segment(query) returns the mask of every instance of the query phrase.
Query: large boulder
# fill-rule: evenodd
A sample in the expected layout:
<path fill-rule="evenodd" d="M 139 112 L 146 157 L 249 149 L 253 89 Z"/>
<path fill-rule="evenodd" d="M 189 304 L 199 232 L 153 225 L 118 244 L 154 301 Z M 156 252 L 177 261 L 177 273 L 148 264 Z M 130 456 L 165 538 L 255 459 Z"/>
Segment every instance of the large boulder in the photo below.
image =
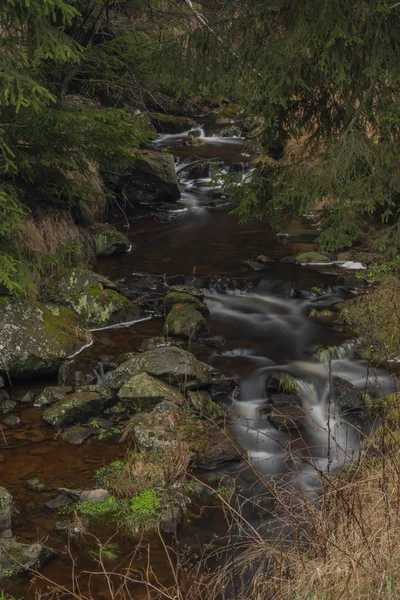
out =
<path fill-rule="evenodd" d="M 4 538 L 11 537 L 12 533 L 11 526 L 12 502 L 12 497 L 10 493 L 4 487 L 0 487 L 0 538 Z"/>
<path fill-rule="evenodd" d="M 185 401 L 184 397 L 178 390 L 173 388 L 164 382 L 157 379 L 145 373 L 139 373 L 131 378 L 123 385 L 118 394 L 119 399 L 125 404 L 138 411 L 148 411 L 153 409 L 156 405 L 165 400 L 178 405 L 183 405 Z"/>
<path fill-rule="evenodd" d="M 25 300 L 7 297 L 0 297 L 0 370 L 8 373 L 11 378 L 24 378 L 56 373 L 59 367 L 66 357 L 85 343 L 88 339 L 87 334 L 79 330 L 77 316 L 66 307 L 45 306 L 38 303 L 33 304 Z"/>
<path fill-rule="evenodd" d="M 186 339 L 191 339 L 201 332 L 207 330 L 207 323 L 205 318 L 202 313 L 197 310 L 194 305 L 190 303 L 191 304 L 176 304 L 169 313 L 166 318 L 165 325 L 165 334 Z"/>
<path fill-rule="evenodd" d="M 46 297 L 53 302 L 66 306 L 73 310 L 78 316 L 80 323 L 90 328 L 100 328 L 115 324 L 137 320 L 141 315 L 141 311 L 138 306 L 116 291 L 116 285 L 109 279 L 89 270 L 76 268 L 64 271 L 50 281 L 45 290 Z"/>
<path fill-rule="evenodd" d="M 365 393 L 349 382 L 335 375 L 327 385 L 328 398 L 332 403 L 336 404 L 340 411 L 350 411 L 365 409 L 366 402 Z"/>
<path fill-rule="evenodd" d="M 162 403 L 149 413 L 141 413 L 135 417 L 132 428 L 133 438 L 138 449 L 144 452 L 169 452 L 173 458 L 175 450 L 179 452 L 179 445 L 183 443 L 187 444 L 193 457 L 193 466 L 209 470 L 213 470 L 225 463 L 240 460 L 241 455 L 230 441 L 229 435 L 217 426 L 211 426 L 206 422 L 199 420 L 188 414 L 180 413 L 172 408 L 169 403 Z"/>
<path fill-rule="evenodd" d="M 36 398 L 34 402 L 34 406 L 37 407 L 49 406 L 62 399 L 69 393 L 72 392 L 72 387 L 68 386 L 49 386 L 42 391 Z"/>
<path fill-rule="evenodd" d="M 154 377 L 158 377 L 166 381 L 171 385 L 177 387 L 182 390 L 200 388 L 205 387 L 212 382 L 212 376 L 210 367 L 199 361 L 190 353 L 182 349 L 175 347 L 162 347 L 133 356 L 127 361 L 123 363 L 110 375 L 109 384 L 112 389 L 119 389 L 130 379 L 135 375 L 144 372 Z"/>
<path fill-rule="evenodd" d="M 193 129 L 197 126 L 196 122 L 192 119 L 188 117 L 177 116 L 171 115 L 167 115 L 160 113 L 152 113 L 150 116 L 153 124 L 157 131 L 160 133 L 174 134 L 186 132 Z"/>
<path fill-rule="evenodd" d="M 12 540 L 6 540 L 2 539 L 0 542 L 0 581 L 7 578 L 11 577 L 30 569 L 39 569 L 48 560 L 54 555 L 54 551 L 40 543 L 29 544 L 25 544 Z"/>
<path fill-rule="evenodd" d="M 97 257 L 102 257 L 109 256 L 118 252 L 125 252 L 129 250 L 131 246 L 129 239 L 121 232 L 109 225 L 101 224 L 97 224 L 90 229 L 90 233 L 93 239 L 95 253 Z"/>
<path fill-rule="evenodd" d="M 166 202 L 179 200 L 181 196 L 180 190 L 175 170 L 174 161 L 172 154 L 147 151 L 135 151 L 135 163 L 130 169 L 122 174 L 117 182 L 117 187 L 124 195 L 129 202 L 136 203 Z"/>
<path fill-rule="evenodd" d="M 98 415 L 106 409 L 112 398 L 112 393 L 108 389 L 95 385 L 86 386 L 57 402 L 45 410 L 43 414 L 43 419 L 55 428 L 64 428 L 79 423 L 84 423 L 91 417 Z"/>

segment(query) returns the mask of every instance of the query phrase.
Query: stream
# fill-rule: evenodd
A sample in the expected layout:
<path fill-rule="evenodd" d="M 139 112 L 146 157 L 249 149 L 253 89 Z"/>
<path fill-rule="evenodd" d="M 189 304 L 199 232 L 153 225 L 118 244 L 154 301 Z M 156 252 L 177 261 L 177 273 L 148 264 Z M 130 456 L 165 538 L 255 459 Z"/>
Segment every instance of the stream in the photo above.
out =
<path fill-rule="evenodd" d="M 242 224 L 230 213 L 233 207 L 221 193 L 217 193 L 210 178 L 218 178 L 218 172 L 236 172 L 239 179 L 249 176 L 250 159 L 244 138 L 222 138 L 206 126 L 197 130 L 202 145 L 190 147 L 184 145 L 185 133 L 174 136 L 161 135 L 154 145 L 160 149 L 169 147 L 174 154 L 182 190 L 182 197 L 175 210 L 145 211 L 139 217 L 129 218 L 129 231 L 120 215 L 109 220 L 127 234 L 133 244 L 130 252 L 99 260 L 96 270 L 112 279 L 129 281 L 136 272 L 178 278 L 184 283 L 204 288 L 210 315 L 208 322 L 211 336 L 222 336 L 227 340 L 223 348 L 212 348 L 193 341 L 189 349 L 201 360 L 213 366 L 226 375 L 240 376 L 240 389 L 229 400 L 229 426 L 238 445 L 247 450 L 250 462 L 265 478 L 297 472 L 306 492 L 316 494 L 315 464 L 321 470 L 337 468 L 357 454 L 363 425 L 355 414 L 343 419 L 336 406 L 329 403 L 327 381 L 334 374 L 375 396 L 391 392 L 390 380 L 385 372 L 368 370 L 367 365 L 355 357 L 347 334 L 338 327 L 309 318 L 312 307 L 334 305 L 351 293 L 340 273 L 322 272 L 321 267 L 306 267 L 280 262 L 282 258 L 313 249 L 311 245 L 302 243 L 290 244 L 271 229 L 266 222 Z M 91 438 L 79 447 L 66 443 L 41 419 L 42 409 L 19 406 L 20 425 L 14 429 L 5 427 L 0 456 L 1 481 L 14 497 L 17 510 L 13 522 L 14 533 L 19 539 L 31 543 L 40 539 L 60 553 L 41 570 L 45 576 L 64 585 L 71 585 L 71 559 L 65 552 L 66 535 L 54 529 L 60 515 L 44 506 L 54 496 L 54 492 L 38 493 L 27 489 L 25 481 L 36 476 L 52 487 L 90 487 L 96 469 L 124 456 L 126 449 L 116 436 L 102 440 Z M 92 368 L 102 355 L 116 356 L 139 349 L 142 340 L 160 334 L 163 322 L 159 317 L 124 326 L 94 332 L 94 343 L 79 354 L 82 367 Z M 286 372 L 296 379 L 303 409 L 301 434 L 278 428 L 266 417 L 268 400 L 266 382 L 272 373 Z M 214 509 L 190 516 L 180 532 L 181 544 L 202 545 L 225 527 L 221 512 Z M 235 479 L 244 491 L 254 495 L 252 471 L 236 463 L 222 471 Z M 72 544 L 73 555 L 78 557 L 78 569 L 94 569 L 94 564 L 87 544 L 76 539 Z M 12 582 L 10 589 L 16 597 L 33 598 L 36 584 L 23 577 Z M 40 390 L 56 381 L 48 379 L 15 385 L 11 398 L 19 400 L 27 390 Z M 336 357 L 329 365 L 315 359 L 316 348 L 327 345 L 340 347 Z M 243 262 L 265 254 L 273 261 L 263 270 L 253 274 Z M 162 579 L 164 555 L 158 540 L 153 543 L 152 563 Z M 122 557 L 132 552 L 133 541 L 121 534 L 112 539 Z M 110 598 L 105 582 L 99 579 L 92 584 L 97 599 Z M 289 231 L 305 228 L 303 222 L 291 224 Z M 211 483 L 215 474 L 197 473 Z M 198 163 L 200 158 L 209 161 L 208 167 Z"/>

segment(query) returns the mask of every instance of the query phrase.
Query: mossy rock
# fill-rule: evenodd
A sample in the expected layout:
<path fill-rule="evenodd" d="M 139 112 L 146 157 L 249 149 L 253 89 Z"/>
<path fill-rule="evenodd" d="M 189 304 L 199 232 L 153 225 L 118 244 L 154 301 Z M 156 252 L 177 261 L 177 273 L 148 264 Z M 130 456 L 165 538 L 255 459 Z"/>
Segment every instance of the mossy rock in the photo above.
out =
<path fill-rule="evenodd" d="M 11 495 L 6 488 L 0 486 L 0 538 L 6 537 L 10 537 L 12 535 L 11 526 L 12 504 L 13 499 Z"/>
<path fill-rule="evenodd" d="M 0 303 L 0 370 L 8 373 L 11 378 L 25 378 L 57 373 L 59 367 L 68 355 L 76 350 L 90 339 L 87 333 L 79 328 L 76 314 L 68 308 L 63 306 L 48 306 L 16 298 L 2 297 Z"/>
<path fill-rule="evenodd" d="M 49 386 L 42 391 L 36 398 L 34 402 L 34 407 L 39 407 L 48 406 L 64 398 L 67 394 L 72 392 L 72 386 Z"/>
<path fill-rule="evenodd" d="M 137 411 L 151 411 L 156 405 L 165 400 L 180 406 L 184 404 L 185 400 L 184 396 L 175 388 L 173 388 L 164 382 L 157 379 L 145 373 L 140 373 L 135 375 L 125 383 L 118 393 L 118 398 L 125 404 Z"/>
<path fill-rule="evenodd" d="M 204 298 L 204 293 L 202 290 L 190 285 L 177 284 L 170 287 L 167 293 L 187 294 L 193 296 L 201 302 L 203 302 Z"/>
<path fill-rule="evenodd" d="M 321 253 L 315 252 L 306 252 L 304 253 L 300 253 L 295 256 L 295 262 L 298 264 L 327 263 L 331 262 L 330 258 L 326 255 Z"/>
<path fill-rule="evenodd" d="M 0 581 L 17 575 L 29 569 L 38 569 L 54 555 L 54 551 L 47 547 L 39 543 L 29 544 L 24 544 L 14 540 L 6 540 L 2 539 L 0 542 Z"/>
<path fill-rule="evenodd" d="M 174 159 L 172 155 L 168 153 L 164 153 L 148 151 L 139 151 L 137 149 L 134 153 L 135 162 L 132 168 L 122 174 L 117 183 L 117 187 L 123 189 L 125 195 L 128 200 L 133 203 L 172 202 L 180 199 L 181 194 L 175 170 Z"/>
<path fill-rule="evenodd" d="M 46 287 L 45 291 L 46 297 L 52 301 L 72 309 L 78 316 L 80 323 L 91 328 L 100 328 L 115 324 L 137 320 L 141 317 L 141 311 L 138 306 L 117 292 L 115 284 L 107 278 L 85 269 L 71 269 L 63 272 L 51 280 Z"/>
<path fill-rule="evenodd" d="M 196 122 L 192 119 L 188 117 L 176 116 L 172 115 L 168 115 L 161 113 L 151 113 L 150 117 L 153 124 L 155 128 L 159 133 L 174 134 L 182 133 L 191 130 L 197 126 Z"/>
<path fill-rule="evenodd" d="M 164 298 L 164 310 L 167 315 L 172 309 L 174 305 L 188 304 L 197 310 L 202 314 L 206 316 L 209 314 L 209 310 L 207 306 L 196 297 L 190 294 L 173 290 L 169 290 Z"/>
<path fill-rule="evenodd" d="M 112 398 L 112 393 L 107 389 L 96 385 L 84 387 L 57 402 L 43 412 L 43 419 L 55 428 L 65 428 L 74 424 L 86 422 L 89 418 L 100 414 L 109 404 Z"/>
<path fill-rule="evenodd" d="M 169 313 L 166 318 L 164 331 L 166 335 L 170 335 L 174 337 L 189 339 L 193 339 L 201 332 L 207 330 L 207 322 L 203 315 L 191 304 L 175 304 Z"/>
<path fill-rule="evenodd" d="M 218 111 L 216 118 L 216 124 L 225 124 L 229 123 L 233 120 L 239 119 L 243 111 L 243 110 L 239 105 L 235 104 L 230 104 Z"/>
<path fill-rule="evenodd" d="M 129 250 L 131 246 L 129 239 L 122 233 L 110 225 L 97 224 L 89 230 L 93 240 L 95 253 L 97 257 L 105 257 L 120 252 L 125 252 Z"/>
<path fill-rule="evenodd" d="M 182 349 L 175 347 L 161 347 L 136 355 L 127 361 L 123 363 L 114 371 L 110 374 L 109 383 L 111 389 L 119 390 L 125 383 L 135 375 L 144 372 L 154 377 L 158 377 L 169 384 L 182 390 L 202 388 L 211 384 L 212 380 L 211 368 L 197 360 L 194 355 Z"/>
<path fill-rule="evenodd" d="M 228 434 L 218 427 L 187 414 L 169 411 L 167 419 L 164 411 L 156 408 L 150 413 L 142 413 L 133 418 L 132 426 L 133 438 L 138 449 L 144 452 L 169 452 L 173 456 L 174 448 L 183 442 L 187 443 L 193 455 L 193 466 L 209 470 L 213 470 L 229 462 L 239 461 L 242 457 L 231 442 Z"/>

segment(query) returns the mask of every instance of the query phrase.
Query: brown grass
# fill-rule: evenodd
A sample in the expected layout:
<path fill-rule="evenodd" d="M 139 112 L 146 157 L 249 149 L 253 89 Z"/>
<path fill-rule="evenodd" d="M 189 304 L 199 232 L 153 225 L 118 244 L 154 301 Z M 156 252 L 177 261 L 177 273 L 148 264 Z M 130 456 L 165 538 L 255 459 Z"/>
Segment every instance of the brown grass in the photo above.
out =
<path fill-rule="evenodd" d="M 53 210 L 35 219 L 31 218 L 26 220 L 22 233 L 23 243 L 31 259 L 47 274 L 59 269 L 80 264 L 93 264 L 95 258 L 91 236 L 80 227 L 75 224 L 70 214 Z"/>

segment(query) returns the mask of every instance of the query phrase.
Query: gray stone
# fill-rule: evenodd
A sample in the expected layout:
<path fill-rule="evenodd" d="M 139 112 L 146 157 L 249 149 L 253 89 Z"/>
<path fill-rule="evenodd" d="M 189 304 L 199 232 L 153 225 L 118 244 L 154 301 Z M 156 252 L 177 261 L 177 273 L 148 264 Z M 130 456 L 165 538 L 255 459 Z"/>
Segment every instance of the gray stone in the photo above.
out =
<path fill-rule="evenodd" d="M 167 315 L 172 310 L 175 305 L 179 305 L 188 304 L 192 306 L 197 310 L 204 315 L 208 315 L 209 311 L 208 307 L 197 297 L 189 293 L 181 292 L 171 290 L 164 296 L 164 310 Z"/>
<path fill-rule="evenodd" d="M 227 340 L 222 336 L 214 336 L 212 337 L 199 338 L 197 341 L 199 344 L 209 347 L 217 348 L 221 348 L 225 346 L 227 342 Z"/>
<path fill-rule="evenodd" d="M 80 445 L 93 434 L 91 427 L 86 427 L 79 425 L 75 425 L 70 427 L 63 432 L 62 437 L 63 441 L 76 445 Z"/>
<path fill-rule="evenodd" d="M 63 399 L 67 394 L 72 392 L 72 387 L 68 386 L 49 386 L 42 391 L 36 398 L 34 402 L 34 406 L 37 407 L 49 406 L 53 404 L 59 400 Z"/>
<path fill-rule="evenodd" d="M 0 538 L 7 538 L 12 536 L 12 532 L 11 528 L 12 524 L 11 520 L 12 510 L 12 502 L 13 500 L 11 494 L 4 487 L 0 487 Z"/>
<path fill-rule="evenodd" d="M 15 427 L 19 425 L 21 421 L 20 420 L 16 415 L 11 415 L 6 418 L 5 418 L 3 422 L 8 426 L 11 427 Z"/>
<path fill-rule="evenodd" d="M 186 285 L 182 284 L 178 284 L 170 287 L 167 293 L 186 294 L 190 295 L 194 297 L 203 303 L 204 297 L 204 292 L 200 289 L 193 286 Z"/>
<path fill-rule="evenodd" d="M 144 372 L 155 377 L 157 377 L 182 390 L 202 388 L 210 384 L 212 380 L 210 368 L 196 359 L 194 355 L 182 349 L 174 347 L 167 347 L 165 348 L 159 348 L 134 356 L 129 360 L 121 364 L 116 370 L 111 373 L 109 381 L 110 387 L 117 390 L 121 388 L 125 383 L 135 375 Z"/>
<path fill-rule="evenodd" d="M 161 336 L 157 337 L 154 337 L 143 340 L 140 347 L 140 351 L 146 351 L 153 350 L 157 348 L 168 347 L 173 346 L 183 348 L 184 346 L 184 342 L 179 340 L 166 338 Z"/>
<path fill-rule="evenodd" d="M 53 550 L 39 543 L 31 544 L 25 544 L 12 540 L 0 540 L 0 580 L 15 576 L 29 569 L 37 569 L 44 565 L 54 554 Z"/>
<path fill-rule="evenodd" d="M 192 119 L 188 117 L 177 116 L 173 115 L 168 115 L 161 113 L 151 113 L 150 117 L 153 124 L 157 131 L 161 133 L 173 134 L 182 133 L 190 130 L 197 127 L 196 122 Z"/>
<path fill-rule="evenodd" d="M 7 399 L 3 400 L 0 400 L 0 414 L 7 414 L 15 409 L 17 405 L 14 401 Z"/>
<path fill-rule="evenodd" d="M 30 404 L 34 402 L 35 398 L 35 393 L 31 391 L 27 391 L 20 399 L 20 402 L 24 404 Z"/>
<path fill-rule="evenodd" d="M 178 390 L 173 388 L 164 382 L 151 376 L 146 373 L 140 373 L 135 375 L 123 385 L 118 394 L 119 399 L 125 404 L 137 411 L 149 411 L 162 401 L 166 400 L 180 406 L 184 405 L 185 398 Z"/>
<path fill-rule="evenodd" d="M 45 410 L 43 414 L 43 419 L 52 426 L 58 428 L 64 428 L 79 423 L 86 422 L 89 418 L 100 414 L 108 405 L 112 398 L 111 392 L 104 387 L 92 385 L 94 386 L 86 386 L 57 402 Z"/>
<path fill-rule="evenodd" d="M 45 289 L 46 297 L 51 301 L 69 308 L 75 312 L 81 324 L 91 328 L 100 328 L 119 323 L 133 321 L 141 318 L 141 311 L 138 306 L 116 291 L 116 284 L 107 278 L 88 270 L 76 268 L 65 272 L 51 280 Z"/>
<path fill-rule="evenodd" d="M 191 304 L 176 304 L 166 317 L 164 332 L 169 335 L 186 339 L 193 339 L 202 331 L 207 330 L 207 322 L 203 315 Z"/>
<path fill-rule="evenodd" d="M 78 361 L 74 358 L 64 362 L 60 367 L 58 371 L 58 386 L 69 386 L 75 389 L 82 386 L 91 384 L 96 381 L 96 376 L 94 372 L 84 372 L 78 369 Z"/>
<path fill-rule="evenodd" d="M 120 252 L 125 252 L 129 250 L 131 246 L 129 239 L 122 233 L 110 225 L 101 224 L 97 224 L 89 230 L 94 242 L 95 251 L 96 257 L 105 257 Z"/>
<path fill-rule="evenodd" d="M 167 202 L 179 200 L 181 196 L 178 180 L 176 175 L 173 155 L 166 153 L 154 152 L 146 150 L 144 151 L 135 151 L 134 155 L 135 159 L 135 165 L 129 170 L 124 172 L 119 179 L 116 186 L 123 191 L 128 201 L 135 203 Z"/>
<path fill-rule="evenodd" d="M 214 403 L 210 394 L 205 390 L 194 390 L 188 392 L 187 396 L 189 403 L 197 413 L 201 416 L 213 418 L 220 416 L 220 410 L 218 406 Z"/>
<path fill-rule="evenodd" d="M 278 407 L 274 407 L 271 413 L 267 415 L 268 420 L 279 430 L 297 430 L 301 428 L 306 420 L 305 410 L 300 406 L 292 404 L 287 405 L 281 405 Z"/>
<path fill-rule="evenodd" d="M 365 398 L 365 393 L 349 382 L 339 377 L 334 376 L 327 385 L 328 397 L 329 401 L 337 405 L 340 411 L 348 412 L 354 410 L 360 410 L 364 408 L 366 403 Z"/>
<path fill-rule="evenodd" d="M 10 297 L 0 298 L 0 329 L 1 333 L 0 350 L 0 370 L 8 373 L 11 378 L 23 378 L 56 373 L 60 365 L 69 353 L 81 346 L 83 342 L 83 337 L 77 327 L 77 319 L 72 311 L 55 307 L 50 308 L 38 304 L 34 305 L 25 300 Z"/>

